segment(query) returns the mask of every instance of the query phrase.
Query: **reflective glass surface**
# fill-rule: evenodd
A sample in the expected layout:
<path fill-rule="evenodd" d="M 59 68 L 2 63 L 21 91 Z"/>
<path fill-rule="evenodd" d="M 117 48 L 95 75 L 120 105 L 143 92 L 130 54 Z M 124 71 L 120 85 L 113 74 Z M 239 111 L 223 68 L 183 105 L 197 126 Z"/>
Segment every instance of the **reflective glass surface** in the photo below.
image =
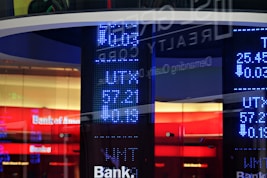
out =
<path fill-rule="evenodd" d="M 86 11 L 96 11 L 119 10 L 140 10 L 144 11 L 149 10 L 158 10 L 189 11 L 216 11 L 220 9 L 224 9 L 225 11 L 260 12 L 266 12 L 267 6 L 266 1 L 262 0 L 253 0 L 255 1 L 246 0 L 241 2 L 237 0 L 226 0 L 218 1 L 202 0 L 198 1 L 190 0 L 130 0 L 126 1 L 122 0 L 26 0 L 22 1 L 18 0 L 11 1 L 7 0 L 2 0 L 0 6 L 0 18 L 23 17 L 29 15 L 42 15 L 54 13 L 72 13 Z"/>
<path fill-rule="evenodd" d="M 266 177 L 266 142 L 267 132 L 265 120 L 266 116 L 266 86 L 267 32 L 266 24 L 250 26 L 250 23 L 237 24 L 227 20 L 223 23 L 203 20 L 198 23 L 192 23 L 188 21 L 171 23 L 163 22 L 145 24 L 131 23 L 112 23 L 84 26 L 44 29 L 0 37 L 0 178 L 14 177 L 25 178 L 92 178 L 118 177 L 143 178 L 151 177 L 158 178 L 229 178 Z M 248 11 L 261 12 L 266 9 L 266 1 L 245 2 L 241 4 L 235 1 L 148 1 L 112 1 L 91 0 L 85 1 L 31 0 L 22 2 L 14 0 L 13 2 L 1 1 L 4 5 L 1 11 L 2 20 L 14 20 L 7 17 L 23 17 L 63 13 L 75 13 L 89 11 L 143 10 L 176 11 L 182 10 L 191 11 L 210 11 L 217 12 Z"/>

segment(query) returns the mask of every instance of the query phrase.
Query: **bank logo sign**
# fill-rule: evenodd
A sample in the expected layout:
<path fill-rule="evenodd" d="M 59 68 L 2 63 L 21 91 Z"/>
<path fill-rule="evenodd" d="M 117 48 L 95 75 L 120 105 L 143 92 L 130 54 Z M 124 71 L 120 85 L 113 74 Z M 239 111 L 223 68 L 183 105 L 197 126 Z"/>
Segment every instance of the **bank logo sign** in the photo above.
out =
<path fill-rule="evenodd" d="M 106 168 L 102 166 L 94 166 L 94 178 L 136 178 L 135 175 L 131 174 L 131 170 L 126 168 L 125 166 L 121 166 L 121 168 L 116 169 L 112 169 Z"/>
<path fill-rule="evenodd" d="M 267 178 L 267 174 L 265 173 L 260 172 L 253 174 L 255 173 L 248 173 L 240 171 L 237 171 L 236 174 L 236 178 Z"/>

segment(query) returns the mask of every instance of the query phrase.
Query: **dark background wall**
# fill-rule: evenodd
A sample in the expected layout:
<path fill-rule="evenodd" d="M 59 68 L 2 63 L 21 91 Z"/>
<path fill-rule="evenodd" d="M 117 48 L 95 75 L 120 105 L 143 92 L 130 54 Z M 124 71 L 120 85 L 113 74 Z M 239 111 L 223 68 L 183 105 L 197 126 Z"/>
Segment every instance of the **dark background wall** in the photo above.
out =
<path fill-rule="evenodd" d="M 1 0 L 0 3 L 0 18 L 9 16 L 13 16 L 14 15 L 13 4 L 13 0 Z"/>

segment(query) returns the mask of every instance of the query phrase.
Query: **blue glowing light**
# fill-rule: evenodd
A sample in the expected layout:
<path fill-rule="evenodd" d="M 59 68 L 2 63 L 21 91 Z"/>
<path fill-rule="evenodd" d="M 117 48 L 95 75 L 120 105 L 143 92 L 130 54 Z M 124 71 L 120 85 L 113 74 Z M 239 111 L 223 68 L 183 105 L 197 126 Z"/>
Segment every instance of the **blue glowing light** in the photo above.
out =
<path fill-rule="evenodd" d="M 240 124 L 240 129 L 239 133 L 242 137 L 246 138 L 247 137 L 253 139 L 266 139 L 267 137 L 267 127 L 256 127 L 254 126 L 246 127 L 246 124 Z"/>
<path fill-rule="evenodd" d="M 260 96 L 253 96 L 249 97 L 242 97 L 242 104 L 243 108 L 265 108 L 267 105 L 267 98 Z"/>
<path fill-rule="evenodd" d="M 42 140 L 42 133 L 39 131 L 35 131 L 37 132 L 31 132 L 30 137 L 30 141 L 35 142 L 41 142 Z M 40 154 L 30 154 L 30 163 L 33 164 L 39 164 L 41 162 L 41 158 Z"/>
<path fill-rule="evenodd" d="M 267 28 L 240 28 L 238 29 L 233 29 L 233 32 L 248 32 L 263 31 L 267 31 Z"/>
<path fill-rule="evenodd" d="M 138 81 L 139 72 L 138 70 L 132 71 L 122 70 L 116 71 L 117 70 L 113 71 L 106 71 L 106 73 L 105 80 L 107 84 L 112 85 L 116 84 L 120 85 L 129 84 L 129 85 L 134 84 L 138 84 L 139 79 Z"/>
<path fill-rule="evenodd" d="M 242 97 L 242 103 L 243 111 L 239 112 L 240 126 L 239 134 L 243 137 L 247 138 L 245 137 L 256 139 L 263 139 L 267 138 L 267 127 L 265 127 L 267 113 L 263 111 L 262 111 L 267 105 L 267 100 L 265 97 L 257 96 L 252 96 L 250 97 Z M 248 111 L 252 109 L 257 109 L 254 111 Z"/>
<path fill-rule="evenodd" d="M 242 28 L 238 29 L 233 29 L 234 35 L 237 35 L 242 42 L 242 43 L 239 42 L 235 50 L 233 68 L 234 79 L 233 81 L 235 86 L 232 90 L 237 92 L 242 91 L 266 91 L 267 89 L 266 81 L 267 77 L 267 35 L 264 34 L 267 28 Z M 239 113 L 239 118 L 238 133 L 242 138 L 259 139 L 266 139 L 267 137 L 266 117 L 267 113 L 265 110 L 267 106 L 267 99 L 264 95 L 260 94 L 247 94 L 241 96 L 241 110 Z M 250 33 L 250 36 L 246 35 Z"/>
<path fill-rule="evenodd" d="M 234 88 L 234 91 L 262 91 L 260 90 L 264 91 L 262 90 L 267 90 L 267 88 L 261 87 L 263 88 L 257 87 L 250 87 L 244 88 L 246 87 L 242 87 L 240 88 Z"/>
<path fill-rule="evenodd" d="M 261 51 L 256 53 L 248 52 L 241 52 L 237 53 L 236 58 L 237 56 L 236 69 L 235 74 L 239 77 L 243 77 L 249 79 L 256 79 L 267 78 L 267 68 L 265 64 L 267 63 L 267 51 Z M 263 43 L 264 46 L 267 44 Z"/>
<path fill-rule="evenodd" d="M 39 164 L 41 162 L 41 158 L 40 154 L 30 154 L 30 163 L 33 164 Z"/>
<path fill-rule="evenodd" d="M 103 123 L 126 124 L 136 124 L 139 120 L 139 114 L 140 112 L 138 108 L 139 100 L 139 89 L 140 85 L 139 78 L 139 49 L 138 51 L 139 38 L 138 25 L 134 24 L 126 24 L 122 25 L 100 25 L 98 28 L 98 33 L 97 38 L 98 46 L 96 54 L 96 58 L 94 61 L 96 65 L 96 70 L 95 81 L 100 84 L 95 86 L 95 100 L 100 102 L 95 102 L 94 107 L 96 111 L 100 111 L 96 120 L 96 122 Z M 99 81 L 104 81 L 100 83 Z"/>
<path fill-rule="evenodd" d="M 2 145 L 0 145 L 0 172 L 1 172 L 5 171 L 3 170 L 3 166 L 2 163 L 6 161 L 9 162 L 10 160 L 10 155 L 4 150 L 4 146 Z"/>
<path fill-rule="evenodd" d="M 120 148 L 116 147 L 118 148 L 105 148 L 104 155 L 105 153 L 105 161 L 111 160 L 112 161 L 123 160 L 121 161 L 128 162 L 126 161 L 134 162 L 135 160 L 136 155 L 136 151 L 139 149 L 134 147 L 127 148 L 129 147 Z M 130 159 L 130 160 L 127 159 L 131 158 Z M 128 156 L 129 155 L 131 156 Z"/>
<path fill-rule="evenodd" d="M 266 121 L 266 117 L 267 113 L 262 111 L 260 112 L 246 112 L 242 111 L 241 113 L 240 111 L 240 129 L 239 133 L 242 137 L 257 138 L 255 139 L 259 138 L 260 139 L 267 138 L 267 127 L 265 127 Z"/>
<path fill-rule="evenodd" d="M 126 140 L 131 139 L 137 139 L 140 137 L 137 135 L 127 135 L 129 136 L 123 135 L 96 135 L 95 134 L 94 139 L 117 139 L 115 140 L 120 139 L 128 139 Z"/>
<path fill-rule="evenodd" d="M 138 59 L 130 59 L 132 58 L 128 59 L 123 58 L 117 59 L 107 59 L 103 58 L 105 59 L 96 59 L 95 62 L 98 63 L 109 63 L 116 62 L 114 63 L 119 62 L 137 62 L 140 60 Z"/>
<path fill-rule="evenodd" d="M 124 25 L 126 24 L 122 25 L 100 25 L 98 29 L 98 46 L 113 47 L 122 47 L 137 46 L 139 43 L 139 37 L 138 26 L 137 24 L 133 24 L 129 25 L 130 24 Z"/>
<path fill-rule="evenodd" d="M 35 132 L 32 132 L 30 135 L 30 140 L 34 142 L 38 142 L 42 141 L 42 133 L 39 131 Z"/>

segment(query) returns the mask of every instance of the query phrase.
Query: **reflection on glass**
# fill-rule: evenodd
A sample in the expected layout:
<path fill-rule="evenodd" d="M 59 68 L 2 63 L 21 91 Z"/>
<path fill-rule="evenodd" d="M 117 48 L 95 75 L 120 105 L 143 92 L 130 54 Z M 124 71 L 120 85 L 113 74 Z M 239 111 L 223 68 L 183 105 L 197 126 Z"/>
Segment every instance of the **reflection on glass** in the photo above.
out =
<path fill-rule="evenodd" d="M 151 10 L 152 9 L 162 11 L 175 11 L 179 10 L 194 11 L 220 11 L 224 12 L 241 11 L 251 11 L 266 12 L 267 6 L 267 1 L 263 0 L 259 0 L 255 1 L 245 0 L 241 3 L 237 0 L 212 1 L 204 0 L 199 1 L 187 0 L 121 0 L 22 0 L 12 0 L 14 1 L 6 0 L 2 0 L 0 3 L 0 17 L 21 16 L 32 14 L 37 14 L 41 15 L 53 13 L 62 13 L 80 11 L 94 11 L 119 10 L 138 9 L 142 10 L 147 9 Z"/>

